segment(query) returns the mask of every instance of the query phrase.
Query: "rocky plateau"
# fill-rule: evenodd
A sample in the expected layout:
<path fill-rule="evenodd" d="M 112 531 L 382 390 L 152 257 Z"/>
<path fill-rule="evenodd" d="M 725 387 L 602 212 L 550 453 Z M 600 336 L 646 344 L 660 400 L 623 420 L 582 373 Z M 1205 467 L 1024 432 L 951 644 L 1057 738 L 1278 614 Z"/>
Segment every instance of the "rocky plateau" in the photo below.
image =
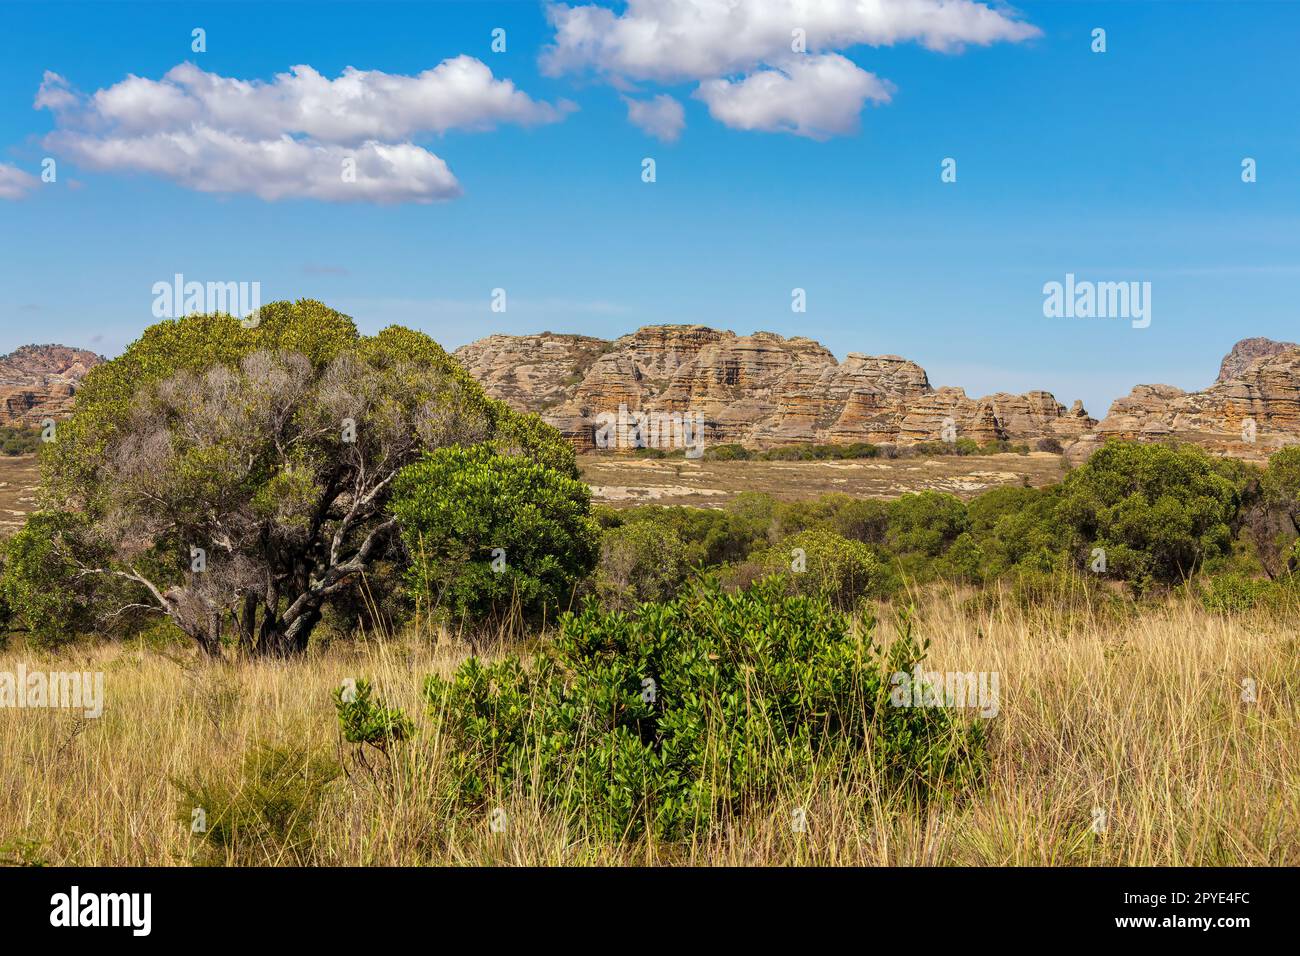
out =
<path fill-rule="evenodd" d="M 981 443 L 1000 440 L 1051 448 L 1057 442 L 1071 460 L 1082 460 L 1107 437 L 1147 440 L 1179 439 L 1199 443 L 1217 453 L 1259 459 L 1281 446 L 1300 442 L 1300 346 L 1261 338 L 1242 339 L 1223 360 L 1217 380 L 1203 391 L 1187 392 L 1170 385 L 1138 385 L 1098 422 L 1076 401 L 1067 407 L 1046 390 L 972 397 L 959 387 L 934 387 L 922 366 L 899 356 L 849 353 L 842 362 L 815 340 L 760 332 L 745 336 L 700 325 L 647 326 L 613 341 L 585 336 L 546 333 L 524 336 L 492 335 L 458 349 L 454 354 L 491 394 L 520 410 L 538 412 L 583 451 L 595 449 L 602 415 L 615 416 L 622 404 L 631 412 L 703 415 L 705 444 L 737 443 L 757 447 L 810 443 L 914 444 L 964 436 Z"/>

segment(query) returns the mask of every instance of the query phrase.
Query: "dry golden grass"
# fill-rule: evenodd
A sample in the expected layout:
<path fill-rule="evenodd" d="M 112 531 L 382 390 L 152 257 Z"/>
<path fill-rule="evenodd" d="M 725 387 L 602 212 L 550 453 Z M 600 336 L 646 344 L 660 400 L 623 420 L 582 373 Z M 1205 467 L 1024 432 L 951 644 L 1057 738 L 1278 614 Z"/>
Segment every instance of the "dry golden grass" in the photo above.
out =
<path fill-rule="evenodd" d="M 8 854 L 67 865 L 182 865 L 195 861 L 195 843 L 177 813 L 180 796 L 172 780 L 224 775 L 237 780 L 245 751 L 259 740 L 293 741 L 344 759 L 350 772 L 335 782 L 314 822 L 310 862 L 328 865 L 504 864 L 1133 865 L 1294 865 L 1300 862 L 1300 659 L 1294 618 L 1216 617 L 1182 600 L 1118 619 L 1090 615 L 1069 622 L 1060 612 L 1027 613 L 1000 604 L 980 615 L 963 606 L 964 594 L 931 595 L 917 618 L 918 633 L 931 638 L 929 669 L 1000 672 L 1000 713 L 991 723 L 992 768 L 982 788 L 926 810 L 897 804 L 866 782 L 826 781 L 793 800 L 751 810 L 691 845 L 594 845 L 578 838 L 536 805 L 508 804 L 506 832 L 490 833 L 487 817 L 455 817 L 439 799 L 446 754 L 418 696 L 424 674 L 450 671 L 465 653 L 406 638 L 336 647 L 301 661 L 210 664 L 137 646 L 101 646 L 49 656 L 14 647 L 0 654 L 0 669 L 104 670 L 108 705 L 102 718 L 88 720 L 65 711 L 0 710 L 0 844 Z M 386 699 L 417 718 L 418 733 L 367 772 L 340 744 L 330 693 L 347 677 L 370 677 Z M 808 832 L 793 832 L 790 813 L 795 801 L 807 808 Z M 1256 681 L 1258 702 L 1242 702 L 1243 678 Z M 299 863 L 303 858 L 265 854 L 248 862 Z M 1095 808 L 1107 814 L 1103 833 L 1093 832 Z"/>

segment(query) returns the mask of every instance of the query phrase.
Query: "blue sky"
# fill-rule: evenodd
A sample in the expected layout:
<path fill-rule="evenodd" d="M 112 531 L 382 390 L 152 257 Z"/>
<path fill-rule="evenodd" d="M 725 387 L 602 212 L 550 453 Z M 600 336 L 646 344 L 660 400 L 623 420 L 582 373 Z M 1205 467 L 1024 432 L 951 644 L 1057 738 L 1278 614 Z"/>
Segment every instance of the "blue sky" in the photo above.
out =
<path fill-rule="evenodd" d="M 1035 37 L 941 52 L 916 42 L 840 45 L 834 51 L 890 86 L 890 101 L 863 105 L 860 128 L 818 138 L 729 126 L 696 93 L 700 76 L 618 76 L 606 64 L 558 71 L 538 61 L 557 33 L 541 2 L 380 4 L 0 4 L 0 162 L 39 177 L 42 157 L 58 159 L 58 179 L 0 203 L 0 352 L 30 342 L 62 342 L 115 355 L 151 321 L 152 285 L 177 273 L 202 281 L 260 281 L 263 301 L 313 296 L 353 315 L 365 331 L 396 322 L 426 330 L 450 349 L 492 332 L 570 331 L 612 337 L 648 323 L 693 323 L 815 337 L 836 352 L 901 353 L 925 366 L 934 385 L 960 385 L 973 395 L 1046 387 L 1065 403 L 1080 397 L 1095 416 L 1137 382 L 1204 387 L 1232 342 L 1249 335 L 1300 339 L 1294 299 L 1300 275 L 1300 5 L 1289 3 L 1022 3 L 1004 16 L 1042 31 Z M 86 94 L 113 87 L 132 74 L 156 81 L 186 60 L 211 75 L 268 82 L 300 63 L 332 79 L 348 67 L 410 77 L 460 55 L 477 58 L 551 119 L 399 136 L 445 160 L 461 193 L 448 201 L 382 203 L 259 197 L 250 188 L 206 193 L 164 175 L 87 164 L 46 140 L 63 122 L 53 111 L 32 106 L 47 70 Z M 1068 273 L 1085 280 L 1150 282 L 1152 323 L 1143 330 L 1123 320 L 1044 318 L 1042 286 Z M 686 125 L 667 143 L 629 122 L 624 96 L 644 101 L 666 93 L 682 105 Z M 717 75 L 737 82 L 751 68 L 719 63 Z M 490 312 L 491 290 L 507 289 L 508 312 Z M 1241 182 L 1242 157 L 1258 161 L 1258 182 Z M 807 313 L 791 313 L 793 287 L 807 289 Z M 940 162 L 957 159 L 957 183 L 940 182 Z M 1106 28 L 1107 52 L 1091 52 L 1094 27 Z M 206 29 L 207 52 L 190 51 L 194 27 Z M 641 182 L 644 157 L 657 161 L 657 182 Z M 506 29 L 507 51 L 491 51 L 491 30 Z"/>

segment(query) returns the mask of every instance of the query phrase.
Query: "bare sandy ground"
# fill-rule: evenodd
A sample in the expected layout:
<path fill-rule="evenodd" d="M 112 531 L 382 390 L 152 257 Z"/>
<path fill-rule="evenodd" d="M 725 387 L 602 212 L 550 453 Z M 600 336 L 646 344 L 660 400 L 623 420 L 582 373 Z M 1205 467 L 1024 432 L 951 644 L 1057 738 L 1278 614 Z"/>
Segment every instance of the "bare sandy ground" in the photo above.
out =
<path fill-rule="evenodd" d="M 937 489 L 968 499 L 990 488 L 1007 485 L 1040 487 L 1060 480 L 1066 471 L 1063 456 L 1045 453 L 961 457 L 957 456 L 798 462 L 653 460 L 612 454 L 579 456 L 583 479 L 592 487 L 594 500 L 619 508 L 648 503 L 718 507 L 743 491 L 759 491 L 784 500 L 807 499 L 834 492 L 869 498 L 894 498 L 908 492 Z"/>
<path fill-rule="evenodd" d="M 20 528 L 35 505 L 35 494 L 37 482 L 37 459 L 35 455 L 23 456 L 0 456 L 0 536 L 5 536 Z"/>
<path fill-rule="evenodd" d="M 800 462 L 689 461 L 682 459 L 655 460 L 613 455 L 583 455 L 578 458 L 584 480 L 592 486 L 594 500 L 619 508 L 652 503 L 718 508 L 743 491 L 761 491 L 783 500 L 809 499 L 834 491 L 858 497 L 894 498 L 911 491 L 940 490 L 968 498 L 994 486 L 1027 484 L 1037 487 L 1060 480 L 1066 470 L 1061 455 L 1034 453 L 987 456 Z M 0 457 L 0 537 L 11 533 L 21 526 L 35 505 L 37 464 L 35 456 Z"/>

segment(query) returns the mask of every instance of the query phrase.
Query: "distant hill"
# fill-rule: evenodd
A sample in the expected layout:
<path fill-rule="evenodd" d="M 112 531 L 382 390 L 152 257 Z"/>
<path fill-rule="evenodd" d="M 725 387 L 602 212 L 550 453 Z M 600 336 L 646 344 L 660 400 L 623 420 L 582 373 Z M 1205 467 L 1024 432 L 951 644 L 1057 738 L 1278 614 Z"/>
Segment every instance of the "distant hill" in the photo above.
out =
<path fill-rule="evenodd" d="M 701 325 L 649 325 L 614 340 L 571 334 L 492 335 L 457 349 L 454 355 L 492 394 L 519 410 L 538 412 L 582 450 L 592 450 L 600 415 L 616 416 L 621 404 L 631 411 L 703 415 L 706 444 L 736 443 L 756 447 L 809 443 L 915 444 L 942 440 L 946 432 L 984 443 L 997 440 L 1064 448 L 1071 459 L 1082 460 L 1107 436 L 1144 440 L 1172 438 L 1196 442 L 1216 452 L 1259 460 L 1283 445 L 1300 444 L 1300 345 L 1258 337 L 1241 339 L 1222 360 L 1217 380 L 1205 390 L 1190 392 L 1161 383 L 1137 385 L 1098 422 L 1076 401 L 1069 408 L 1045 390 L 971 397 L 961 388 L 933 386 L 922 366 L 899 356 L 849 353 L 842 363 L 816 340 L 759 332 L 746 336 Z M 38 425 L 43 418 L 67 416 L 80 381 L 104 358 L 90 351 L 59 345 L 28 345 L 0 358 L 0 425 Z"/>
<path fill-rule="evenodd" d="M 612 341 L 586 336 L 545 333 L 521 336 L 493 335 L 457 349 L 455 356 L 494 395 L 518 409 L 538 412 L 584 451 L 593 448 L 599 415 L 616 415 L 621 404 L 631 411 L 704 414 L 706 442 L 767 446 L 804 443 L 912 444 L 942 440 L 946 424 L 976 442 L 1059 443 L 1076 459 L 1084 457 L 1107 435 L 1144 439 L 1174 437 L 1197 442 L 1217 452 L 1259 459 L 1281 445 L 1300 443 L 1300 346 L 1259 338 L 1244 339 L 1223 359 L 1218 380 L 1206 391 L 1188 393 L 1168 385 L 1139 385 L 1098 423 L 1077 401 L 1068 408 L 1047 391 L 969 397 L 962 388 L 934 387 L 922 367 L 900 356 L 850 353 L 842 363 L 814 339 L 761 332 L 746 336 L 701 325 L 648 326 Z"/>
<path fill-rule="evenodd" d="M 58 418 L 68 414 L 78 385 L 90 369 L 104 361 L 102 357 L 90 351 L 59 345 L 28 345 L 0 358 L 0 425 L 38 425 L 46 417 Z"/>
<path fill-rule="evenodd" d="M 704 413 L 707 442 L 769 446 L 798 443 L 912 443 L 940 440 L 949 419 L 958 435 L 980 441 L 1053 439 L 1069 443 L 1097 426 L 1078 401 L 1068 408 L 1046 391 L 969 398 L 962 388 L 933 388 L 923 367 L 898 356 L 850 353 L 841 364 L 828 349 L 812 339 L 761 332 L 746 336 L 701 326 L 647 326 L 612 342 L 574 335 L 491 336 L 458 349 L 454 355 L 495 395 L 520 409 L 540 412 L 582 448 L 590 448 L 597 415 L 617 413 L 621 403 L 631 410 Z"/>

